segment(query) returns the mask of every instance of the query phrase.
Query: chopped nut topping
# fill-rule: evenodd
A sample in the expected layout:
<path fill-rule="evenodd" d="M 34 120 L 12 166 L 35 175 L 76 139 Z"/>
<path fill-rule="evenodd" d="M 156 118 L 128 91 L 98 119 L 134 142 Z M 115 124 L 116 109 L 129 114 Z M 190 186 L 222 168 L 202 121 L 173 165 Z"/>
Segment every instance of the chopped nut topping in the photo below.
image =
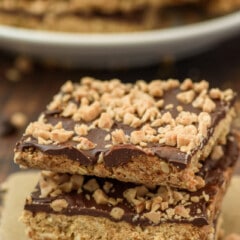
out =
<path fill-rule="evenodd" d="M 84 178 L 82 175 L 72 175 L 70 179 L 70 180 L 72 184 L 72 188 L 74 189 L 78 189 L 82 187 Z"/>
<path fill-rule="evenodd" d="M 212 99 L 222 99 L 223 95 L 221 91 L 219 90 L 221 89 L 215 88 L 214 88 L 210 90 L 209 94 Z"/>
<path fill-rule="evenodd" d="M 39 129 L 35 129 L 33 133 L 32 132 L 33 137 L 34 137 L 40 140 L 50 140 L 48 139 L 52 138 L 51 132 L 44 130 Z"/>
<path fill-rule="evenodd" d="M 202 108 L 204 112 L 211 112 L 215 110 L 216 109 L 216 105 L 210 98 L 206 98 L 203 105 L 203 108 Z"/>
<path fill-rule="evenodd" d="M 145 213 L 144 216 L 149 219 L 149 220 L 155 224 L 158 224 L 160 222 L 161 218 L 161 213 L 159 212 L 147 212 L 149 213 Z"/>
<path fill-rule="evenodd" d="M 104 184 L 103 188 L 106 193 L 109 193 L 113 186 L 113 184 L 109 182 L 106 181 Z"/>
<path fill-rule="evenodd" d="M 67 105 L 62 113 L 62 116 L 65 117 L 69 117 L 73 115 L 77 110 L 77 105 L 75 103 L 69 102 L 68 105 Z"/>
<path fill-rule="evenodd" d="M 204 90 L 208 90 L 209 86 L 209 83 L 207 81 L 203 80 L 198 83 L 194 83 L 194 90 L 198 93 L 203 91 Z"/>
<path fill-rule="evenodd" d="M 167 110 L 175 108 L 174 107 L 174 105 L 173 104 L 169 104 L 165 106 L 166 111 Z"/>
<path fill-rule="evenodd" d="M 51 140 L 55 141 L 56 142 L 62 143 L 67 141 L 73 136 L 74 132 L 72 131 L 67 131 L 63 129 L 54 129 L 51 133 L 51 137 L 50 135 Z"/>
<path fill-rule="evenodd" d="M 53 201 L 50 205 L 50 206 L 54 211 L 59 212 L 60 212 L 64 209 L 68 207 L 68 202 L 64 199 L 57 199 Z"/>
<path fill-rule="evenodd" d="M 210 197 L 209 196 L 209 195 L 204 192 L 206 191 L 203 191 L 202 195 L 205 201 L 208 202 Z"/>
<path fill-rule="evenodd" d="M 200 108 L 201 109 L 203 107 L 207 92 L 208 91 L 202 91 L 192 103 L 192 106 L 196 108 Z"/>
<path fill-rule="evenodd" d="M 151 123 L 151 127 L 160 127 L 163 123 L 162 119 L 160 118 L 155 120 Z"/>
<path fill-rule="evenodd" d="M 177 93 L 177 98 L 181 103 L 188 104 L 192 102 L 195 96 L 195 92 L 193 90 L 189 90 L 189 91 L 179 93 L 178 95 Z"/>
<path fill-rule="evenodd" d="M 62 95 L 60 94 L 56 94 L 58 95 L 55 95 L 53 100 L 47 107 L 48 110 L 53 110 L 60 109 L 62 104 Z"/>
<path fill-rule="evenodd" d="M 128 113 L 127 112 L 124 116 L 123 121 L 123 123 L 127 125 L 131 125 L 135 117 L 134 114 Z"/>
<path fill-rule="evenodd" d="M 174 121 L 170 112 L 167 112 L 163 114 L 162 117 L 162 121 L 166 124 L 170 124 Z"/>
<path fill-rule="evenodd" d="M 210 200 L 210 196 L 202 190 L 201 196 L 197 195 L 193 196 L 187 192 L 162 186 L 156 187 L 147 187 L 143 185 L 137 185 L 131 188 L 126 188 L 119 197 L 115 199 L 109 196 L 118 188 L 111 180 L 103 182 L 94 177 L 88 177 L 80 175 L 58 174 L 54 172 L 46 171 L 42 171 L 39 184 L 42 199 L 49 196 L 58 198 L 51 203 L 51 207 L 54 211 L 61 212 L 64 208 L 68 207 L 68 203 L 65 199 L 61 199 L 61 194 L 68 192 L 75 191 L 86 199 L 89 200 L 93 199 L 98 204 L 103 204 L 111 207 L 110 215 L 117 220 L 121 220 L 125 213 L 118 203 L 129 204 L 131 208 L 133 208 L 137 215 L 137 216 L 145 218 L 155 224 L 157 224 L 162 221 L 166 221 L 166 219 L 187 219 L 191 218 L 189 205 L 193 203 L 197 203 L 203 200 L 207 202 Z M 196 211 L 201 215 L 201 207 Z M 27 201 L 31 202 L 31 198 Z"/>
<path fill-rule="evenodd" d="M 74 115 L 73 118 L 76 121 L 83 120 L 87 122 L 89 122 L 97 118 L 101 111 L 100 103 L 98 102 L 96 102 L 89 106 L 84 106 L 80 107 Z"/>
<path fill-rule="evenodd" d="M 152 81 L 149 85 L 148 88 L 150 96 L 151 94 L 154 97 L 162 97 L 163 95 L 163 91 L 162 86 L 163 88 L 162 81 L 158 80 L 154 80 L 156 81 Z"/>
<path fill-rule="evenodd" d="M 99 128 L 105 129 L 109 129 L 107 130 L 111 129 L 111 128 L 113 124 L 113 122 L 110 115 L 107 113 L 102 113 L 99 119 L 99 120 L 98 124 Z"/>
<path fill-rule="evenodd" d="M 34 135 L 36 131 L 40 130 L 51 131 L 52 129 L 52 125 L 50 124 L 46 124 L 40 121 L 38 122 L 33 122 L 29 124 L 26 130 L 25 134 L 28 135 Z"/>
<path fill-rule="evenodd" d="M 90 192 L 94 192 L 96 190 L 100 188 L 98 183 L 97 183 L 96 179 L 93 178 L 91 179 L 85 184 L 83 186 L 84 189 Z"/>
<path fill-rule="evenodd" d="M 197 196 L 193 196 L 192 198 L 191 196 L 191 201 L 195 203 L 198 203 L 200 200 L 201 199 Z"/>
<path fill-rule="evenodd" d="M 88 133 L 88 126 L 84 124 L 76 124 L 74 128 L 75 132 L 80 136 L 86 136 Z"/>
<path fill-rule="evenodd" d="M 56 184 L 53 182 L 50 183 L 52 184 L 48 184 L 48 182 L 43 179 L 42 178 L 39 182 L 41 191 L 41 197 L 46 197 L 57 188 L 57 184 Z"/>
<path fill-rule="evenodd" d="M 178 123 L 186 126 L 187 125 L 191 125 L 189 124 L 196 123 L 198 120 L 198 118 L 196 114 L 195 113 L 185 112 L 187 111 L 184 111 L 180 112 L 176 119 L 176 123 Z"/>
<path fill-rule="evenodd" d="M 108 197 L 101 189 L 97 189 L 93 194 L 93 197 L 97 204 L 108 204 L 109 202 Z"/>
<path fill-rule="evenodd" d="M 183 205 L 179 205 L 175 207 L 175 214 L 176 214 L 185 218 L 189 218 L 191 216 L 189 215 L 190 209 L 189 208 L 185 208 Z"/>
<path fill-rule="evenodd" d="M 164 81 L 159 79 L 154 80 L 149 83 L 140 80 L 135 84 L 123 84 L 119 79 L 115 79 L 108 81 L 102 81 L 90 77 L 86 77 L 81 80 L 81 84 L 72 83 L 71 81 L 66 82 L 62 87 L 60 93 L 55 96 L 47 108 L 48 111 L 36 122 L 30 124 L 25 131 L 26 138 L 37 140 L 39 144 L 48 145 L 61 145 L 67 142 L 72 143 L 74 148 L 81 150 L 90 150 L 97 147 L 95 143 L 91 141 L 93 131 L 99 128 L 102 129 L 99 134 L 102 142 L 105 148 L 110 148 L 115 145 L 122 144 L 132 144 L 149 154 L 149 147 L 158 144 L 175 147 L 186 153 L 190 152 L 202 143 L 211 130 L 212 119 L 212 114 L 217 111 L 218 102 L 230 108 L 229 102 L 233 99 L 235 95 L 233 91 L 229 89 L 222 91 L 216 88 L 209 89 L 209 84 L 205 81 L 193 83 L 191 79 L 186 79 L 181 83 L 175 79 L 171 79 Z M 64 118 L 63 123 L 53 124 L 49 124 L 49 114 L 53 116 L 56 120 Z M 168 172 L 167 168 L 163 167 L 163 171 Z"/>
<path fill-rule="evenodd" d="M 223 94 L 223 98 L 225 101 L 229 101 L 233 99 L 234 95 L 233 90 L 232 89 L 228 89 L 224 91 Z"/>
<path fill-rule="evenodd" d="M 193 83 L 191 79 L 185 79 L 181 85 L 180 88 L 183 92 L 184 91 L 189 90 L 193 88 Z"/>
<path fill-rule="evenodd" d="M 202 211 L 199 207 L 197 210 L 198 215 L 199 214 L 203 212 Z"/>
<path fill-rule="evenodd" d="M 53 143 L 53 141 L 51 140 L 44 140 L 47 138 L 37 137 L 38 143 L 44 145 L 48 145 Z M 31 139 L 28 140 L 31 141 Z"/>
<path fill-rule="evenodd" d="M 136 87 L 137 85 L 138 87 L 141 91 L 146 92 L 148 91 L 148 86 L 146 82 L 142 80 L 138 80 L 136 83 Z"/>
<path fill-rule="evenodd" d="M 139 143 L 144 141 L 145 139 L 145 133 L 142 131 L 133 131 L 131 134 L 130 138 L 130 142 L 134 144 L 139 144 Z"/>
<path fill-rule="evenodd" d="M 199 132 L 202 136 L 207 137 L 208 133 L 208 129 L 211 123 L 211 117 L 208 113 L 204 112 L 201 112 L 198 117 L 198 123 L 199 121 L 198 130 Z"/>
<path fill-rule="evenodd" d="M 164 100 L 162 99 L 160 100 L 158 100 L 155 104 L 156 107 L 161 108 L 164 106 Z"/>
<path fill-rule="evenodd" d="M 70 81 L 68 81 L 62 86 L 61 91 L 65 93 L 71 93 L 74 89 L 73 83 Z"/>
<path fill-rule="evenodd" d="M 179 112 L 183 111 L 183 106 L 179 105 L 178 105 L 176 109 L 177 109 L 178 113 Z"/>
<path fill-rule="evenodd" d="M 127 143 L 128 140 L 124 133 L 125 132 L 121 129 L 117 129 L 111 133 L 112 136 L 112 140 L 113 144 L 122 144 Z"/>
<path fill-rule="evenodd" d="M 96 146 L 97 145 L 86 138 L 84 137 L 80 137 L 79 140 L 80 143 L 77 145 L 77 149 L 82 150 L 90 150 L 95 148 Z"/>
<path fill-rule="evenodd" d="M 124 214 L 124 210 L 123 209 L 118 207 L 114 207 L 111 211 L 110 214 L 112 217 L 118 220 L 120 220 Z"/>
<path fill-rule="evenodd" d="M 147 109 L 142 117 L 142 122 L 153 121 L 160 117 L 160 115 L 159 111 L 156 107 L 152 107 Z"/>
<path fill-rule="evenodd" d="M 107 134 L 104 139 L 106 141 L 110 141 L 111 139 L 111 135 L 109 134 Z"/>
<path fill-rule="evenodd" d="M 166 211 L 168 218 L 173 218 L 173 217 L 175 214 L 175 209 L 171 208 L 168 208 Z"/>

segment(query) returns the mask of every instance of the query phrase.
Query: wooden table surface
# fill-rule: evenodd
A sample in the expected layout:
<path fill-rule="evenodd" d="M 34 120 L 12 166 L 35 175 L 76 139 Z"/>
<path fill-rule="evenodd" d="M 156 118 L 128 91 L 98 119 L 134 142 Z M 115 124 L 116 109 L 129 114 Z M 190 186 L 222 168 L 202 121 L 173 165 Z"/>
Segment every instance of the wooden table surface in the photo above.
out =
<path fill-rule="evenodd" d="M 45 64 L 34 63 L 32 71 L 26 73 L 22 73 L 20 78 L 15 72 L 11 72 L 15 65 L 15 57 L 4 51 L 0 51 L 0 118 L 10 118 L 15 112 L 20 112 L 26 115 L 28 122 L 36 119 L 39 113 L 43 110 L 45 106 L 51 99 L 54 93 L 57 93 L 62 83 L 69 79 L 77 81 L 83 76 L 88 75 L 104 79 L 119 78 L 125 81 L 134 81 L 138 79 L 142 79 L 149 80 L 159 78 L 165 79 L 168 78 L 177 78 L 181 80 L 186 77 L 190 77 L 195 81 L 205 79 L 211 82 L 211 86 L 225 87 L 232 87 L 235 91 L 240 92 L 240 33 L 239 35 L 216 46 L 206 52 L 190 58 L 175 62 L 173 61 L 165 61 L 156 65 L 143 68 L 129 69 L 110 71 L 90 71 L 79 69 L 74 69 L 52 66 Z M 6 136 L 0 136 L 0 183 L 5 180 L 9 174 L 19 170 L 18 166 L 13 163 L 13 150 L 16 142 L 21 136 L 25 128 L 25 126 Z M 236 173 L 240 173 L 240 164 L 238 164 Z"/>

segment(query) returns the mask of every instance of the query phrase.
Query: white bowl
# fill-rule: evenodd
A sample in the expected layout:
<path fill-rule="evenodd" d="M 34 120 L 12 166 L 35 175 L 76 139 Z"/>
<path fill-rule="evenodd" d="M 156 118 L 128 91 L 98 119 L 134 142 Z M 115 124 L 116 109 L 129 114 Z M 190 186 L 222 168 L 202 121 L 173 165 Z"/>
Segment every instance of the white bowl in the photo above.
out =
<path fill-rule="evenodd" d="M 172 56 L 180 58 L 195 54 L 239 32 L 240 28 L 240 11 L 221 17 L 183 26 L 159 30 L 132 33 L 110 34 L 80 34 L 62 33 L 24 29 L 5 26 L 0 26 L 0 47 L 9 50 L 31 55 L 40 58 L 50 58 L 62 63 L 68 63 L 77 66 L 89 68 L 111 68 L 141 66 L 157 63 L 165 56 Z"/>

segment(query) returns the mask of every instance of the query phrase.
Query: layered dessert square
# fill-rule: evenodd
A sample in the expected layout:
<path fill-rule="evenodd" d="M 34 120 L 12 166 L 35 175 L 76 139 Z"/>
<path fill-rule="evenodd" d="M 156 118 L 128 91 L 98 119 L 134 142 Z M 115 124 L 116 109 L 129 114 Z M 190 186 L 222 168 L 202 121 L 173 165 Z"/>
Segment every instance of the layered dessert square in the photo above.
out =
<path fill-rule="evenodd" d="M 0 3 L 0 24 L 11 25 L 11 26 L 55 31 L 74 32 L 99 32 L 103 33 L 116 32 L 123 32 L 142 31 L 182 25 L 204 20 L 210 17 L 231 12 L 240 8 L 240 0 L 234 0 L 229 1 L 221 0 L 212 0 L 208 1 L 198 0 L 111 0 L 46 0 L 2 0 Z"/>
<path fill-rule="evenodd" d="M 219 220 L 220 211 L 222 200 L 229 183 L 234 165 L 239 155 L 236 138 L 229 136 L 226 145 L 218 146 L 224 154 L 217 161 L 209 157 L 201 169 L 200 174 L 206 181 L 205 187 L 195 192 L 191 192 L 184 190 L 162 186 L 154 187 L 149 187 L 137 184 L 120 182 L 113 179 L 106 179 L 89 176 L 64 174 L 59 174 L 47 171 L 43 171 L 40 178 L 39 183 L 36 188 L 27 199 L 22 219 L 27 226 L 27 232 L 30 237 L 35 240 L 63 240 L 67 239 L 82 240 L 90 240 L 94 239 L 111 240 L 109 239 L 120 240 L 124 239 L 133 240 L 163 240 L 167 239 L 178 240 L 210 240 L 217 239 L 220 221 Z"/>
<path fill-rule="evenodd" d="M 177 80 L 171 79 L 165 81 L 161 80 L 155 80 L 148 83 L 141 80 L 133 84 L 124 84 L 120 80 L 102 81 L 87 77 L 82 79 L 80 83 L 73 83 L 69 81 L 64 85 L 36 122 L 30 123 L 23 137 L 17 144 L 15 151 L 15 162 L 23 167 L 47 170 L 63 173 L 86 175 L 93 175 L 99 177 L 116 179 L 120 181 L 137 183 L 151 186 L 162 185 L 187 189 L 193 191 L 205 186 L 206 182 L 199 172 L 210 153 L 212 159 L 217 159 L 224 153 L 218 148 L 219 144 L 225 144 L 235 112 L 234 105 L 236 95 L 230 88 L 223 91 L 217 88 L 209 88 L 209 83 L 205 81 L 194 83 L 188 78 L 181 83 Z"/>

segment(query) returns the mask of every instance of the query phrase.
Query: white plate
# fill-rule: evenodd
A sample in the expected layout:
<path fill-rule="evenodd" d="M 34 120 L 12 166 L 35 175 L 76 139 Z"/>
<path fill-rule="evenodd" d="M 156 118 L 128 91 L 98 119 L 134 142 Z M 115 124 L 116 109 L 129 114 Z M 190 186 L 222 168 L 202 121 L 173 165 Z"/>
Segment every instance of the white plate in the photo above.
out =
<path fill-rule="evenodd" d="M 165 29 L 133 33 L 117 34 L 80 34 L 60 33 L 23 29 L 5 26 L 0 26 L 0 47 L 21 53 L 28 54 L 41 58 L 49 58 L 54 59 L 60 62 L 66 62 L 78 66 L 90 68 L 105 68 L 126 67 L 141 66 L 159 62 L 164 56 L 169 55 L 179 58 L 195 54 L 239 32 L 240 28 L 240 11 L 231 14 L 210 20 L 184 26 Z"/>

